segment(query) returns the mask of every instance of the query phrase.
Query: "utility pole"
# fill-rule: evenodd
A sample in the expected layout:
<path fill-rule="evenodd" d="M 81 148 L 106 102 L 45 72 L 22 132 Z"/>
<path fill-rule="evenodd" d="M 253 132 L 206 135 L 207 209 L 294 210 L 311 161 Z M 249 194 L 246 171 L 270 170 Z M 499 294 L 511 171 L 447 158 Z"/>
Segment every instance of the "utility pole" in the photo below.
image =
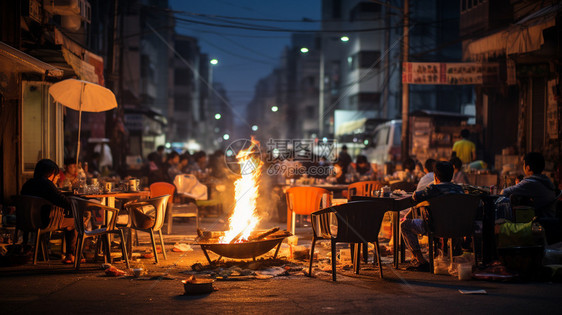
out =
<path fill-rule="evenodd" d="M 401 156 L 402 160 L 403 160 L 409 156 L 409 88 L 409 84 L 402 82 L 402 132 L 401 136 L 402 148 Z M 404 66 L 407 61 L 408 63 L 409 39 L 409 0 L 404 0 L 403 15 L 403 38 L 402 61 L 402 73 L 404 70 Z"/>
<path fill-rule="evenodd" d="M 324 53 L 325 45 L 324 40 L 324 36 L 322 33 L 321 37 L 320 48 L 320 62 L 319 85 L 319 104 L 318 121 L 319 125 L 318 136 L 320 138 L 324 137 L 324 121 L 325 112 L 324 114 L 325 108 L 325 82 L 324 75 L 325 77 L 324 60 Z"/>
<path fill-rule="evenodd" d="M 389 69 L 390 65 L 390 28 L 391 24 L 390 11 L 391 6 L 385 6 L 385 50 L 387 53 L 385 57 L 384 72 L 384 78 L 383 102 L 383 108 L 382 113 L 379 114 L 379 116 L 389 120 L 389 103 L 390 73 Z"/>

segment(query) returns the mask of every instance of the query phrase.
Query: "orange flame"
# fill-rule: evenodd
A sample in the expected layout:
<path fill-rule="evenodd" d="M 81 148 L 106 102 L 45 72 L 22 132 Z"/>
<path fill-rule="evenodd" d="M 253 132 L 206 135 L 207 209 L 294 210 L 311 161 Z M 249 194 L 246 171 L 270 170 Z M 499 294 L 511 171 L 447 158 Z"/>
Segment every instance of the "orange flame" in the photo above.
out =
<path fill-rule="evenodd" d="M 256 227 L 260 220 L 256 213 L 256 200 L 259 194 L 258 193 L 259 180 L 261 175 L 261 170 L 263 163 L 260 158 L 258 148 L 259 142 L 252 137 L 252 143 L 248 149 L 240 151 L 236 157 L 240 166 L 241 177 L 235 181 L 235 204 L 234 211 L 229 220 L 229 229 L 219 241 L 222 243 L 239 242 L 247 240 L 251 233 Z"/>

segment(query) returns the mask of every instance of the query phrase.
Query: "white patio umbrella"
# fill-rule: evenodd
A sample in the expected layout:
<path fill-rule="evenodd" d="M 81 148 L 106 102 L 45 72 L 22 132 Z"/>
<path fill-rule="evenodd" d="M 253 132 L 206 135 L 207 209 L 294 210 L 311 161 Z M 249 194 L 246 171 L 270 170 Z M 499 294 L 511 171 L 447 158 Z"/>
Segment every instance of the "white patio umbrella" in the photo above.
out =
<path fill-rule="evenodd" d="M 67 79 L 52 85 L 49 89 L 49 94 L 53 97 L 55 101 L 66 107 L 79 111 L 79 124 L 78 135 L 77 154 L 76 158 L 78 163 L 80 148 L 81 118 L 83 111 L 90 112 L 100 112 L 109 110 L 117 107 L 117 102 L 114 93 L 110 90 L 97 84 L 85 81 L 73 79 Z"/>

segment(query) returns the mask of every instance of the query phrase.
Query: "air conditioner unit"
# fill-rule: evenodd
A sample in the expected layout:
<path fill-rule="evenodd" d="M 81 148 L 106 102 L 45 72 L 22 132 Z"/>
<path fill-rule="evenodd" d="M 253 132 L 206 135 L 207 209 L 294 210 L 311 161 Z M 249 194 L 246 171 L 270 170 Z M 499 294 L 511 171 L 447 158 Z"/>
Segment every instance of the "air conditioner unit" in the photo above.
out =
<path fill-rule="evenodd" d="M 88 0 L 43 0 L 43 6 L 46 11 L 54 15 L 69 16 L 79 16 L 80 18 L 88 23 L 91 23 L 91 6 Z"/>
<path fill-rule="evenodd" d="M 43 4 L 44 10 L 54 15 L 80 15 L 81 11 L 80 0 L 43 0 Z"/>
<path fill-rule="evenodd" d="M 80 2 L 81 11 L 80 14 L 83 20 L 87 22 L 87 23 L 91 23 L 91 6 L 88 0 L 79 0 Z"/>

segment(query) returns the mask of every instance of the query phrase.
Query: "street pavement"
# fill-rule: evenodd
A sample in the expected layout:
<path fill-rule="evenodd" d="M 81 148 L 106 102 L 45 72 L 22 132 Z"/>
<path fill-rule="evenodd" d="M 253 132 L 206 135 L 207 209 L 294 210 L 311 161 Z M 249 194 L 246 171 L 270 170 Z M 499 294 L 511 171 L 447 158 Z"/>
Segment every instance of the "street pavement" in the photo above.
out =
<path fill-rule="evenodd" d="M 135 258 L 132 262 L 133 267 L 142 266 L 149 271 L 147 275 L 136 278 L 132 276 L 110 277 L 100 268 L 101 263 L 87 262 L 78 273 L 70 266 L 61 264 L 59 260 L 40 262 L 35 266 L 28 264 L 21 266 L 0 268 L 0 314 L 73 313 L 91 314 L 158 313 L 210 314 L 216 313 L 235 314 L 243 313 L 276 314 L 317 313 L 364 313 L 451 314 L 498 313 L 502 314 L 561 313 L 560 300 L 562 293 L 562 284 L 536 281 L 520 281 L 500 282 L 473 280 L 461 281 L 451 276 L 393 269 L 390 257 L 384 257 L 384 279 L 379 279 L 378 268 L 365 264 L 359 275 L 338 267 L 337 282 L 332 282 L 329 264 L 322 263 L 315 269 L 313 278 L 304 275 L 308 260 L 287 259 L 288 247 L 284 246 L 276 263 L 290 270 L 283 275 L 263 280 L 253 278 L 235 281 L 215 281 L 214 286 L 217 291 L 202 295 L 184 295 L 182 280 L 192 273 L 192 265 L 199 263 L 206 267 L 208 263 L 198 245 L 193 245 L 193 251 L 175 253 L 170 250 L 175 243 L 192 244 L 196 230 L 192 221 L 174 224 L 174 235 L 165 235 L 168 259 L 155 266 L 153 259 Z M 310 244 L 310 227 L 298 228 L 299 245 Z M 139 233 L 141 245 L 134 250 L 141 253 L 150 248 L 147 233 Z M 324 261 L 329 247 L 327 242 L 319 247 L 319 257 Z M 217 227 L 217 219 L 203 219 L 203 228 Z M 485 290 L 486 295 L 462 294 L 458 290 Z M 266 259 L 256 261 L 256 265 L 272 263 L 269 255 L 265 255 Z M 125 269 L 125 263 L 115 262 L 114 267 Z M 284 227 L 281 223 L 269 222 L 267 227 L 277 226 Z"/>

